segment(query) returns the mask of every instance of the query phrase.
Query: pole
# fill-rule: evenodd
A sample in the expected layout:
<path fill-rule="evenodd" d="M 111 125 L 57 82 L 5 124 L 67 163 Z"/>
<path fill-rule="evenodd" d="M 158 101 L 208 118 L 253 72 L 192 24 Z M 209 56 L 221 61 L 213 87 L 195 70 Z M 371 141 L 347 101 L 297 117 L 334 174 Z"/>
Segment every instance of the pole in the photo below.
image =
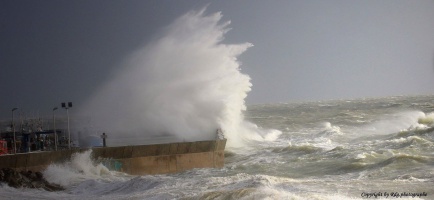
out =
<path fill-rule="evenodd" d="M 66 109 L 67 113 L 67 117 L 68 123 L 67 121 L 68 125 L 67 123 L 68 129 L 68 148 L 71 149 L 71 145 L 70 138 L 71 140 L 70 129 L 69 114 L 69 110 L 68 112 L 69 108 L 73 107 L 72 106 L 72 102 L 67 102 L 69 103 L 63 102 L 61 103 L 62 107 L 62 108 Z"/>
<path fill-rule="evenodd" d="M 13 108 L 12 111 L 12 124 L 13 132 L 14 140 L 13 138 L 14 142 L 14 154 L 16 154 L 16 135 L 15 131 L 14 116 L 14 111 L 18 109 L 19 108 Z"/>
<path fill-rule="evenodd" d="M 66 111 L 67 111 L 68 125 L 67 123 L 68 129 L 68 148 L 71 149 L 71 145 L 70 140 L 71 137 L 70 132 L 70 128 L 69 117 L 69 113 L 68 109 L 69 110 L 67 107 Z"/>
<path fill-rule="evenodd" d="M 59 108 L 55 107 L 53 109 L 53 128 L 54 132 L 55 146 L 55 151 L 57 151 L 57 143 L 58 139 L 57 138 L 57 134 L 55 124 L 55 116 L 54 111 L 58 109 Z"/>

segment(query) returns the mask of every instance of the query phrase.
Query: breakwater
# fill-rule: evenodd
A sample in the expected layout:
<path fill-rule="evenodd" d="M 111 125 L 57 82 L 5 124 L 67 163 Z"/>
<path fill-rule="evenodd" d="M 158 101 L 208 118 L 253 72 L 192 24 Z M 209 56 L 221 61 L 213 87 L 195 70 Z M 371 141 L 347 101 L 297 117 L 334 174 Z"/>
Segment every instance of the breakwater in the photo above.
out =
<path fill-rule="evenodd" d="M 104 147 L 92 148 L 92 157 L 97 162 L 101 162 L 110 169 L 123 172 L 134 175 L 174 173 L 195 168 L 220 168 L 224 166 L 224 151 L 227 140 L 202 141 L 176 143 L 160 144 L 113 147 Z M 60 163 L 68 161 L 73 154 L 83 152 L 90 149 L 71 149 L 73 150 L 47 151 L 10 155 L 4 155 L 0 156 L 0 168 L 11 168 L 20 171 L 42 171 L 48 166 L 53 163 Z"/>

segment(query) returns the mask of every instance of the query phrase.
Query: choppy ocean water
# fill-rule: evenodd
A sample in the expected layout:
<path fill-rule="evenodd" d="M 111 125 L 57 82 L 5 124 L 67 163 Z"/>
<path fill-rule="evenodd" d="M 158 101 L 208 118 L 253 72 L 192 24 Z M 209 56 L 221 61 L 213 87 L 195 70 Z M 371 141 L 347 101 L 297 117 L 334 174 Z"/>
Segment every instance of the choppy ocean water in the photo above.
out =
<path fill-rule="evenodd" d="M 407 199 L 434 199 L 434 96 L 418 96 L 414 97 L 395 97 L 364 99 L 272 104 L 254 105 L 248 106 L 244 115 L 247 120 L 265 129 L 274 129 L 282 132 L 266 140 L 249 140 L 245 148 L 235 148 L 227 149 L 224 169 L 196 169 L 180 173 L 163 175 L 132 176 L 107 170 L 102 164 L 93 163 L 89 156 L 90 152 L 78 155 L 68 163 L 50 166 L 44 173 L 48 180 L 66 186 L 67 190 L 59 192 L 47 192 L 42 190 L 10 188 L 4 184 L 0 186 L 0 199 L 181 199 L 369 199 L 390 199 L 394 198 Z"/>

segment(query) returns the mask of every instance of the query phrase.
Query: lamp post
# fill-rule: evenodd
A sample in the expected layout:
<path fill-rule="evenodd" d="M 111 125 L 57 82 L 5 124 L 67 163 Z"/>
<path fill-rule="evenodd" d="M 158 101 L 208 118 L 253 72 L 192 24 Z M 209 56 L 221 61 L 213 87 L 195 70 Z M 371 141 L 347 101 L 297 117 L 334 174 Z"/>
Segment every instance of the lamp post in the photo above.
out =
<path fill-rule="evenodd" d="M 54 107 L 52 111 L 53 111 L 53 128 L 54 132 L 55 146 L 55 151 L 57 151 L 57 143 L 58 139 L 57 138 L 57 134 L 55 124 L 55 116 L 54 111 L 58 109 L 57 107 Z"/>
<path fill-rule="evenodd" d="M 68 122 L 67 120 L 68 136 L 68 149 L 71 149 L 71 145 L 70 140 L 71 137 L 70 132 L 69 117 L 69 111 L 68 113 L 69 108 L 73 107 L 72 106 L 72 102 L 68 102 L 67 104 L 64 102 L 61 103 L 62 107 L 62 108 L 66 109 L 67 113 L 67 118 Z"/>
<path fill-rule="evenodd" d="M 19 108 L 13 108 L 12 111 L 12 125 L 14 140 L 13 138 L 14 144 L 14 154 L 16 154 L 16 136 L 15 131 L 14 116 L 14 111 L 18 109 Z"/>

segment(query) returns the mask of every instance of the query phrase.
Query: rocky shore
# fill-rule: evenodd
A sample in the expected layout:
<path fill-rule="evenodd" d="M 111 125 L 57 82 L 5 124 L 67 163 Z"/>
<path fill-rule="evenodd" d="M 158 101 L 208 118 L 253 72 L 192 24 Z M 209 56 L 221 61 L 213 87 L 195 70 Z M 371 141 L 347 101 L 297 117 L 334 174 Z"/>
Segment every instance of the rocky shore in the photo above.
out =
<path fill-rule="evenodd" d="M 42 173 L 40 172 L 24 171 L 19 172 L 13 169 L 9 168 L 4 168 L 0 170 L 0 185 L 3 181 L 3 183 L 7 183 L 10 187 L 20 188 L 24 187 L 25 188 L 40 188 L 44 189 L 48 191 L 58 191 L 63 190 L 65 189 L 61 186 L 56 184 L 50 183 L 46 180 L 44 178 Z"/>

